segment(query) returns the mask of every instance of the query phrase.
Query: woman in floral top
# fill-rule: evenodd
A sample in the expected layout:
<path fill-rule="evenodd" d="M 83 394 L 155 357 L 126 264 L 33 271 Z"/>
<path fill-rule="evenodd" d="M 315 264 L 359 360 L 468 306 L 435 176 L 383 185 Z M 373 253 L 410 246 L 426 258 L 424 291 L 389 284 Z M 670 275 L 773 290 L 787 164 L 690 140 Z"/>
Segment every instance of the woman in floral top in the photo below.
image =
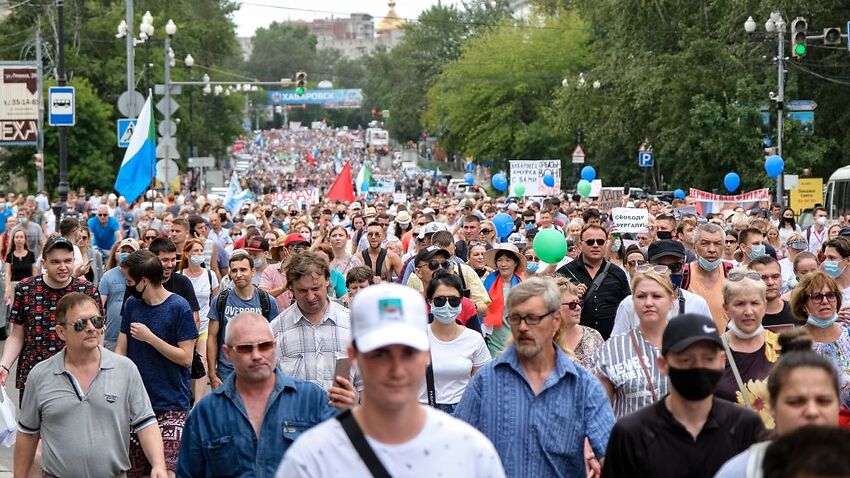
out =
<path fill-rule="evenodd" d="M 561 326 L 555 336 L 555 340 L 558 345 L 574 354 L 576 360 L 587 369 L 591 370 L 591 358 L 593 354 L 604 342 L 600 333 L 594 329 L 579 324 L 582 308 L 577 287 L 567 279 L 559 276 L 556 280 L 561 292 L 561 305 L 558 311 L 561 318 Z"/>
<path fill-rule="evenodd" d="M 842 306 L 842 294 L 837 282 L 822 271 L 815 271 L 804 276 L 792 294 L 791 300 L 792 312 L 797 319 L 805 322 L 805 327 L 813 339 L 813 351 L 831 360 L 838 370 L 840 382 L 841 399 L 844 406 L 850 407 L 850 332 L 845 324 L 837 321 L 838 313 Z"/>

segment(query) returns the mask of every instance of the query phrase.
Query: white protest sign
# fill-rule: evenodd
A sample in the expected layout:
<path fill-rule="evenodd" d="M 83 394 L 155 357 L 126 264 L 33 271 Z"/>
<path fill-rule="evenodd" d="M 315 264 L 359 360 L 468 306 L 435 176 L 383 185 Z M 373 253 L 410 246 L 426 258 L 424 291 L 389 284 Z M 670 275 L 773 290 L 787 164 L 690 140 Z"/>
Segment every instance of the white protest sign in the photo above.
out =
<path fill-rule="evenodd" d="M 644 208 L 613 208 L 611 214 L 612 220 L 619 233 L 643 233 L 648 232 L 648 210 Z"/>
<path fill-rule="evenodd" d="M 398 204 L 403 204 L 407 203 L 407 194 L 405 193 L 393 193 L 393 203 Z"/>
<path fill-rule="evenodd" d="M 510 160 L 510 186 L 508 193 L 513 195 L 515 190 L 515 185 L 522 184 L 525 188 L 524 196 L 552 196 L 560 193 L 561 170 L 561 160 Z M 554 187 L 545 186 L 543 177 L 550 174 L 554 177 Z"/>

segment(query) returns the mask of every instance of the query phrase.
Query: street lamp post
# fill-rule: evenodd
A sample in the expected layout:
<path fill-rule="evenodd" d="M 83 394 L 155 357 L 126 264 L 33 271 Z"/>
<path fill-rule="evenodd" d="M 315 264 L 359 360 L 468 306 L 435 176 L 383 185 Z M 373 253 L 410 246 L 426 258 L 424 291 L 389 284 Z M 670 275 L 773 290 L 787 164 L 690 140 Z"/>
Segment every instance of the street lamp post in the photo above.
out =
<path fill-rule="evenodd" d="M 145 67 L 144 69 L 146 85 L 146 90 L 150 90 L 151 86 L 151 70 L 150 47 L 150 41 L 152 38 L 155 30 L 153 24 L 153 17 L 149 11 L 146 11 L 142 18 L 142 22 L 140 25 L 140 40 L 145 43 Z"/>
<path fill-rule="evenodd" d="M 191 157 L 196 156 L 194 149 L 193 138 L 193 130 L 193 92 L 190 88 L 189 93 L 189 120 L 190 122 L 188 131 L 189 135 L 189 153 L 186 157 Z M 187 54 L 184 60 L 184 64 L 188 70 L 189 81 L 193 81 L 192 68 L 194 65 L 194 59 L 191 54 Z"/>
<path fill-rule="evenodd" d="M 167 35 L 165 41 L 164 82 L 165 90 L 164 94 L 166 107 L 164 113 L 164 122 L 170 125 L 171 121 L 172 106 L 171 97 L 171 66 L 173 59 L 173 53 L 171 47 L 172 36 L 178 31 L 175 23 L 169 19 L 165 28 Z M 169 162 L 171 154 L 169 143 L 164 143 L 164 158 L 163 163 L 165 171 L 163 183 L 166 197 L 169 191 L 169 180 L 168 176 Z"/>
<path fill-rule="evenodd" d="M 58 190 L 60 198 L 58 206 L 54 206 L 54 210 L 56 225 L 56 230 L 58 230 L 63 210 L 67 201 L 67 197 L 69 189 L 68 177 L 67 126 L 59 126 L 59 181 Z M 66 85 L 64 62 L 64 0 L 56 0 L 57 14 L 57 28 L 58 44 L 57 67 L 57 82 L 60 87 Z"/>
<path fill-rule="evenodd" d="M 764 25 L 766 32 L 769 34 L 775 33 L 777 40 L 777 54 L 774 60 L 777 65 L 777 94 L 770 97 L 777 103 L 777 155 L 783 157 L 782 145 L 784 122 L 784 95 L 786 66 L 785 65 L 786 59 L 784 55 L 784 36 L 786 29 L 786 24 L 780 12 L 774 10 Z M 784 207 L 784 171 L 777 176 L 776 182 L 776 202 L 780 207 Z M 744 24 L 744 28 L 747 33 L 753 33 L 756 29 L 756 24 L 751 15 Z"/>

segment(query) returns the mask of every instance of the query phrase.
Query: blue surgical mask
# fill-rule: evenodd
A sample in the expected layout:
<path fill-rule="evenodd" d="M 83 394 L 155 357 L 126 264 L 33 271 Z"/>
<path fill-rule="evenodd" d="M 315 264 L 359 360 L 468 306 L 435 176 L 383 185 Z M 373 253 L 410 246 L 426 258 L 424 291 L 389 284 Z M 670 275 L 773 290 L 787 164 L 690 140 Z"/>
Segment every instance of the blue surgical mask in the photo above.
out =
<path fill-rule="evenodd" d="M 124 252 L 118 254 L 118 259 L 119 263 L 122 263 L 129 257 L 130 253 Z"/>
<path fill-rule="evenodd" d="M 674 289 L 678 289 L 682 283 L 684 278 L 683 274 L 671 274 L 670 277 Z"/>
<path fill-rule="evenodd" d="M 446 324 L 454 323 L 461 312 L 461 304 L 454 308 L 447 302 L 443 307 L 437 307 L 431 304 L 431 312 L 435 320 L 441 323 Z"/>
<path fill-rule="evenodd" d="M 826 319 L 819 319 L 808 313 L 807 324 L 815 326 L 819 328 L 824 329 L 828 328 L 835 323 L 838 317 L 837 314 L 834 314 L 830 317 Z"/>
<path fill-rule="evenodd" d="M 527 230 L 531 230 L 534 229 L 535 225 L 534 223 L 526 223 L 525 225 L 525 229 Z"/>
<path fill-rule="evenodd" d="M 253 260 L 254 268 L 261 268 L 265 263 L 265 258 L 256 258 Z"/>
<path fill-rule="evenodd" d="M 621 249 L 622 243 L 623 242 L 619 239 L 615 239 L 613 243 L 611 248 L 612 252 L 617 252 Z"/>
<path fill-rule="evenodd" d="M 699 257 L 698 262 L 700 267 L 707 272 L 711 272 L 717 269 L 723 262 L 722 258 L 719 258 L 714 261 L 709 261 L 703 257 Z"/>
<path fill-rule="evenodd" d="M 840 267 L 838 261 L 831 260 L 827 260 L 822 263 L 822 267 L 824 272 L 828 275 L 834 279 L 838 277 L 842 274 L 844 269 Z"/>
<path fill-rule="evenodd" d="M 538 262 L 528 262 L 526 268 L 529 273 L 535 273 L 539 270 L 539 266 L 540 266 Z"/>
<path fill-rule="evenodd" d="M 28 221 L 28 218 L 24 217 L 20 217 L 19 219 L 19 223 L 22 225 L 26 225 Z"/>
<path fill-rule="evenodd" d="M 750 246 L 751 251 L 747 254 L 750 260 L 754 260 L 758 258 L 766 255 L 766 249 L 764 245 L 760 244 Z"/>

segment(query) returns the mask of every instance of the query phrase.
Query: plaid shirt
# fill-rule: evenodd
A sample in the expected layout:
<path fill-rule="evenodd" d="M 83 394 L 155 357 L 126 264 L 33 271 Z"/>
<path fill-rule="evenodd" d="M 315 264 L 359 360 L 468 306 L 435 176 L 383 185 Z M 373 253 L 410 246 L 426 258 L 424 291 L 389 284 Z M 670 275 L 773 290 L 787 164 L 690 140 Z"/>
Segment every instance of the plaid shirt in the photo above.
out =
<path fill-rule="evenodd" d="M 270 323 L 278 349 L 278 366 L 287 376 L 312 382 L 327 390 L 333 385 L 336 360 L 347 357 L 347 348 L 351 341 L 351 323 L 348 309 L 333 300 L 329 300 L 329 304 L 318 326 L 314 326 L 303 314 L 296 303 L 289 307 Z"/>

